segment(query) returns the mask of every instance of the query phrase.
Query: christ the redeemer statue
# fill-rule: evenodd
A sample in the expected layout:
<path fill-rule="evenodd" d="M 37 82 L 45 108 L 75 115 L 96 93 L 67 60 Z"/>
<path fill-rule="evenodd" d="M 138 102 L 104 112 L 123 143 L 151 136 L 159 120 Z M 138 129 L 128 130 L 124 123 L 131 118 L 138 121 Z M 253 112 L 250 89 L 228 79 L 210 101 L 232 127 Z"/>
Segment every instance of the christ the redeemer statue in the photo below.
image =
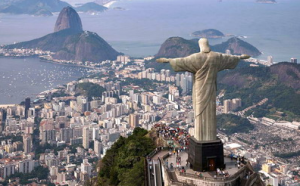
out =
<path fill-rule="evenodd" d="M 248 59 L 250 56 L 244 54 L 240 56 L 228 55 L 211 51 L 208 42 L 207 38 L 202 38 L 199 40 L 200 52 L 191 55 L 187 57 L 170 59 L 164 58 L 157 59 L 156 61 L 162 63 L 170 63 L 174 71 L 187 71 L 193 73 L 193 102 L 195 121 L 195 129 L 194 138 L 199 141 L 212 141 L 217 139 L 216 136 L 216 88 L 217 73 L 222 70 L 227 69 L 232 69 L 236 67 L 240 59 Z"/>

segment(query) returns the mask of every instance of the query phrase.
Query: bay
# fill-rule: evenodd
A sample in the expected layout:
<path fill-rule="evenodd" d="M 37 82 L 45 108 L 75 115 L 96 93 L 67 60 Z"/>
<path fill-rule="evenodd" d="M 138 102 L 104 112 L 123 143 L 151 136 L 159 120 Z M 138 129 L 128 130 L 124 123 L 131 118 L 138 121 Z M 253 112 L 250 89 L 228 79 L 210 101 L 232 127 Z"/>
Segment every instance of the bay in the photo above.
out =
<path fill-rule="evenodd" d="M 244 40 L 255 46 L 264 53 L 259 59 L 266 59 L 269 54 L 273 56 L 274 61 L 289 61 L 291 57 L 300 58 L 299 49 L 300 51 L 300 33 L 300 25 L 298 19 L 300 15 L 300 1 L 294 0 L 280 0 L 275 4 L 267 4 L 255 3 L 255 0 L 224 0 L 220 2 L 216 0 L 209 1 L 205 0 L 189 0 L 185 1 L 179 0 L 122 0 L 112 5 L 112 8 L 105 12 L 97 15 L 93 15 L 82 13 L 80 15 L 85 30 L 93 31 L 97 33 L 112 45 L 117 50 L 134 57 L 142 57 L 153 55 L 158 51 L 161 44 L 168 38 L 174 36 L 178 36 L 191 39 L 190 34 L 194 31 L 211 28 L 217 29 L 227 34 L 232 34 L 238 36 L 247 36 Z M 6 44 L 33 39 L 47 34 L 53 32 L 54 26 L 58 13 L 51 17 L 37 17 L 26 15 L 0 15 L 0 44 Z M 224 39 L 211 40 L 211 44 L 221 43 L 229 38 L 222 38 Z M 114 10 L 113 7 L 121 7 L 126 10 Z"/>
<path fill-rule="evenodd" d="M 133 57 L 143 57 L 153 55 L 158 51 L 161 44 L 168 38 L 174 36 L 179 36 L 188 39 L 192 38 L 190 34 L 195 31 L 212 28 L 217 29 L 226 34 L 232 34 L 238 36 L 247 36 L 243 40 L 247 41 L 264 53 L 258 58 L 266 60 L 269 55 L 273 56 L 274 61 L 289 61 L 292 57 L 300 59 L 300 25 L 298 19 L 300 16 L 300 1 L 296 0 L 277 0 L 277 4 L 265 4 L 255 3 L 255 0 L 216 0 L 188 0 L 184 1 L 180 0 L 121 0 L 113 4 L 108 11 L 94 15 L 83 13 L 79 13 L 82 20 L 84 30 L 96 32 L 117 50 Z M 24 41 L 41 37 L 49 33 L 53 32 L 58 13 L 51 17 L 38 17 L 27 15 L 14 15 L 0 14 L 0 45 Z M 22 71 L 19 67 L 24 64 L 23 72 L 28 72 L 27 68 L 33 69 L 52 70 L 58 64 L 48 64 L 42 67 L 37 67 L 42 63 L 35 59 L 15 59 L 11 59 L 1 58 L 0 61 L 0 103 L 18 103 L 26 97 L 44 90 L 48 89 L 49 84 L 36 84 L 35 87 L 28 86 L 19 79 L 19 83 L 11 87 L 10 83 L 5 79 L 1 79 L 4 76 L 15 76 L 18 72 Z M 63 79 L 51 84 L 62 84 L 75 79 L 81 76 L 80 73 L 73 76 L 69 76 L 66 80 Z M 210 40 L 210 44 L 216 44 L 227 40 L 228 38 Z M 12 95 L 14 99 L 9 98 L 7 92 L 4 95 L 2 90 L 6 90 Z M 25 91 L 25 94 L 13 95 L 17 91 Z M 33 81 L 39 81 L 39 76 L 31 77 Z M 125 10 L 117 10 L 113 7 L 121 7 Z"/>
<path fill-rule="evenodd" d="M 87 73 L 87 69 L 82 67 L 67 65 L 63 65 L 45 62 L 41 62 L 38 58 L 5 58 L 1 57 L 0 60 L 0 104 L 17 104 L 25 100 L 26 97 L 30 97 L 34 99 L 38 93 L 47 90 L 57 87 L 58 85 L 62 85 L 86 75 Z"/>

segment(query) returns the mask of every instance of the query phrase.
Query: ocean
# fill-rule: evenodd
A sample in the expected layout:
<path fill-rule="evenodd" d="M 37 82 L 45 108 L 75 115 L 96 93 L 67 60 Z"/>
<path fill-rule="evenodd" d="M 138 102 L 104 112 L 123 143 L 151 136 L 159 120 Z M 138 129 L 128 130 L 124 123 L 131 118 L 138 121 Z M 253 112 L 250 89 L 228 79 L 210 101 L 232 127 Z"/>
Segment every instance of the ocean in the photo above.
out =
<path fill-rule="evenodd" d="M 226 34 L 231 34 L 237 36 L 243 36 L 244 40 L 257 47 L 263 54 L 258 58 L 266 60 L 269 55 L 273 56 L 273 60 L 277 62 L 284 61 L 289 61 L 292 57 L 300 59 L 300 24 L 298 19 L 300 16 L 300 1 L 296 0 L 277 0 L 278 3 L 272 4 L 265 4 L 255 3 L 256 0 L 178 0 L 120 0 L 112 5 L 108 11 L 94 15 L 83 13 L 79 14 L 82 20 L 84 30 L 96 32 L 117 50 L 133 57 L 141 57 L 150 56 L 156 54 L 161 44 L 168 38 L 174 36 L 179 36 L 188 39 L 192 39 L 191 33 L 195 31 L 212 28 L 217 29 Z M 38 17 L 27 15 L 12 15 L 0 14 L 0 45 L 29 40 L 43 36 L 49 33 L 53 32 L 54 26 L 58 13 L 51 17 Z M 7 63 L 2 61 L 1 64 L 0 72 L 10 73 L 16 67 L 6 69 L 2 64 Z M 220 39 L 211 39 L 210 44 L 217 44 L 225 41 L 229 38 L 224 38 Z M 39 66 L 40 62 L 36 60 L 29 64 L 27 59 L 26 65 L 31 69 L 30 65 Z M 0 80 L 0 93 L 2 88 L 10 85 Z M 32 92 L 29 86 L 25 91 Z M 123 10 L 113 9 L 120 6 Z M 0 104 L 6 99 L 0 98 Z M 64 82 L 56 82 L 61 85 Z M 45 86 L 41 85 L 41 89 Z M 13 61 L 17 59 L 10 59 Z"/>

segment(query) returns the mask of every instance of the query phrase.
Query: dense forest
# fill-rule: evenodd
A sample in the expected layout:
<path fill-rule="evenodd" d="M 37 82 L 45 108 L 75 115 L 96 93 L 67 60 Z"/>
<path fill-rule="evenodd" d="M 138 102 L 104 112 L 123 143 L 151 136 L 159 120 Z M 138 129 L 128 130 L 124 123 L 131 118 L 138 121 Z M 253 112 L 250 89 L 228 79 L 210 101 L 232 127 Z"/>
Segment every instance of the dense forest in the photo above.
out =
<path fill-rule="evenodd" d="M 149 153 L 155 149 L 154 142 L 149 138 L 145 136 L 148 132 L 146 130 L 139 128 L 135 128 L 132 135 L 127 138 L 121 137 L 114 144 L 106 153 L 105 157 L 101 160 L 100 167 L 100 171 L 98 177 L 98 185 L 102 186 L 110 185 L 115 186 L 119 185 L 126 186 L 140 186 L 144 185 L 144 166 L 145 158 Z"/>
<path fill-rule="evenodd" d="M 250 123 L 248 119 L 240 117 L 236 115 L 230 114 L 223 114 L 217 116 L 217 125 L 218 129 L 227 134 L 230 135 L 238 132 L 239 133 L 246 133 L 250 130 L 254 129 L 254 126 Z"/>
<path fill-rule="evenodd" d="M 97 84 L 91 83 L 81 83 L 77 85 L 77 89 L 82 92 L 85 96 L 87 96 L 89 100 L 92 100 L 93 97 L 101 97 L 103 92 L 106 91 L 104 90 L 106 89 L 101 86 Z"/>
<path fill-rule="evenodd" d="M 218 90 L 227 90 L 223 99 L 242 98 L 242 107 L 239 109 L 243 109 L 257 103 L 263 99 L 268 97 L 268 102 L 261 106 L 251 110 L 245 114 L 250 115 L 252 114 L 256 117 L 261 117 L 265 116 L 277 119 L 279 118 L 291 121 L 300 118 L 300 105 L 298 104 L 300 101 L 300 96 L 299 92 L 300 88 L 300 65 L 288 63 L 282 63 L 268 67 L 246 67 L 223 71 L 218 74 Z M 279 116 L 275 113 L 279 111 L 285 113 Z"/>

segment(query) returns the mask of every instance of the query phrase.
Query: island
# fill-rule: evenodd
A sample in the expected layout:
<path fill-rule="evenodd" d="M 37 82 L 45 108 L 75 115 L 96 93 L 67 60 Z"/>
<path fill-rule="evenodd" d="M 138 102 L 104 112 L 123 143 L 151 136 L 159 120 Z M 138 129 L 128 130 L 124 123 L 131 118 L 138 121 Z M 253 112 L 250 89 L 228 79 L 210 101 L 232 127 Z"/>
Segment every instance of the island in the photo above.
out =
<path fill-rule="evenodd" d="M 193 35 L 191 36 L 202 38 L 200 37 L 211 38 L 221 38 L 225 36 L 221 31 L 214 29 L 204 29 L 206 30 L 196 31 L 191 34 Z"/>
<path fill-rule="evenodd" d="M 258 0 L 255 2 L 260 3 L 264 3 L 271 4 L 276 3 L 276 0 Z"/>
<path fill-rule="evenodd" d="M 98 12 L 102 12 L 108 9 L 109 8 L 107 8 L 103 6 L 93 2 L 88 2 L 90 3 L 87 3 L 75 8 L 76 11 L 81 12 L 87 12 L 91 13 Z"/>
<path fill-rule="evenodd" d="M 52 16 L 54 11 L 55 12 L 60 12 L 64 7 L 71 6 L 71 5 L 66 2 L 59 0 L 6 0 L 2 1 L 2 0 L 0 2 L 0 13 L 13 14 L 27 14 L 37 16 Z M 82 12 L 87 12 L 89 13 L 102 12 L 108 9 L 107 8 L 101 5 L 94 2 L 89 2 L 75 8 L 77 11 Z"/>
<path fill-rule="evenodd" d="M 40 16 L 52 16 L 52 12 L 57 12 L 62 11 L 63 7 L 70 6 L 68 3 L 58 0 L 47 1 L 43 0 L 17 0 L 19 1 L 11 0 L 6 0 L 4 1 L 0 1 L 0 13 L 17 14 L 26 14 Z"/>

